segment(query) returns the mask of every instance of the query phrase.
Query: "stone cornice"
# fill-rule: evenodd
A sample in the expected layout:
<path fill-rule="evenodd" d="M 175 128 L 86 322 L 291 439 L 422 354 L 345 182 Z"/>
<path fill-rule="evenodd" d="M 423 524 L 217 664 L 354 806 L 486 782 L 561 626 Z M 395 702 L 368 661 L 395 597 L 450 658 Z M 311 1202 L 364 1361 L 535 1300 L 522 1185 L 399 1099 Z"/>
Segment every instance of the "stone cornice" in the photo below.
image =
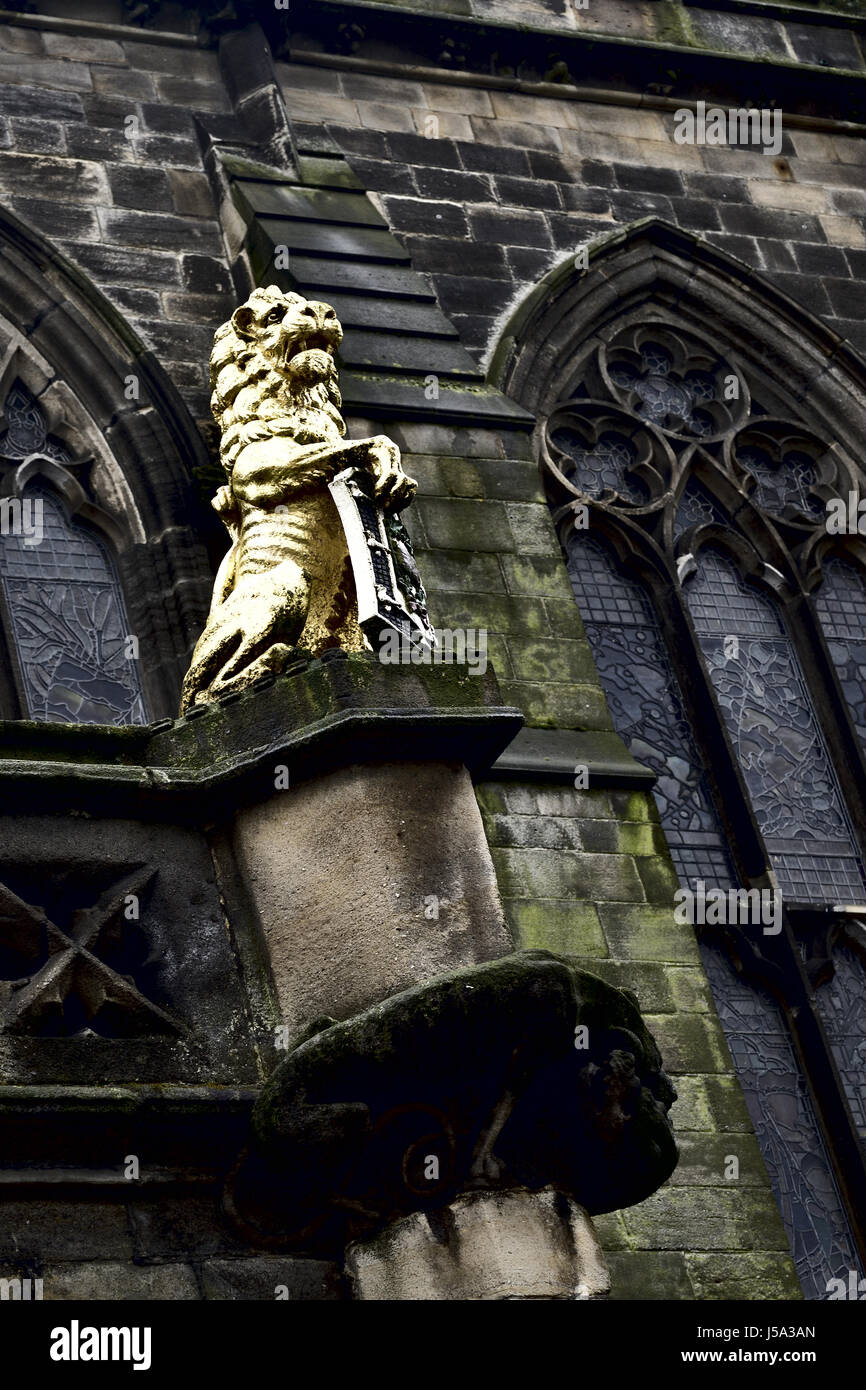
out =
<path fill-rule="evenodd" d="M 464 763 L 475 776 L 484 775 L 524 722 L 519 710 L 500 705 L 494 675 L 474 676 L 458 665 L 386 667 L 370 656 L 350 656 L 337 649 L 322 660 L 298 661 L 296 670 L 214 703 L 196 706 L 186 717 L 136 729 L 78 726 L 17 721 L 0 724 L 0 784 L 5 802 L 29 813 L 69 813 L 215 822 L 230 816 L 239 803 L 273 795 L 276 768 L 286 768 L 289 786 L 335 768 L 363 762 L 438 761 Z"/>
<path fill-rule="evenodd" d="M 604 88 L 587 85 L 573 86 L 562 83 L 526 80 L 518 77 L 407 64 L 403 66 L 384 60 L 295 48 L 290 59 L 292 64 L 326 68 L 330 70 L 363 73 L 464 88 L 512 92 L 540 98 L 673 113 L 684 108 L 694 109 L 701 98 L 673 97 L 650 91 L 636 92 L 612 87 Z M 866 123 L 800 113 L 784 112 L 786 128 L 866 135 Z"/>
<path fill-rule="evenodd" d="M 866 120 L 866 72 L 768 55 L 737 54 L 687 43 L 585 31 L 547 28 L 429 10 L 420 12 L 403 5 L 378 5 L 366 0 L 295 0 L 285 19 L 289 32 L 285 44 L 270 20 L 271 41 L 278 56 L 291 57 L 299 49 L 307 52 L 320 46 L 325 55 L 336 47 L 334 34 L 354 32 L 341 49 L 365 58 L 384 57 L 398 47 L 407 66 L 446 66 L 443 55 L 458 69 L 470 74 L 500 73 L 544 78 L 556 68 L 556 85 L 563 92 L 590 82 L 593 87 L 665 95 L 684 102 L 710 96 L 713 101 L 748 103 L 760 98 L 763 104 L 781 107 L 787 116 L 813 114 L 817 106 L 824 118 Z M 824 12 L 812 10 L 806 13 L 818 28 Z"/>

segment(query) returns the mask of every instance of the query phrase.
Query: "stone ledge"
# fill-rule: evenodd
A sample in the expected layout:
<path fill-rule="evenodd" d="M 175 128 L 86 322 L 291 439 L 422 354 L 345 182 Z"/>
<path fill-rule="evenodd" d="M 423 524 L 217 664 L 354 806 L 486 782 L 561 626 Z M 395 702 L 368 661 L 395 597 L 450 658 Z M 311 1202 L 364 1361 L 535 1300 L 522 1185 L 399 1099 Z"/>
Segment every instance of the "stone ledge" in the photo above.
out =
<path fill-rule="evenodd" d="M 499 691 L 492 671 L 478 678 L 459 666 L 387 667 L 368 655 L 351 655 L 336 649 L 321 660 L 297 660 L 296 669 L 276 679 L 265 678 L 254 688 L 193 709 L 186 717 L 136 729 L 43 724 L 29 720 L 0 723 L 0 784 L 7 802 L 25 813 L 52 811 L 159 818 L 167 814 L 205 815 L 210 822 L 231 814 L 241 802 L 273 795 L 276 767 L 285 767 L 290 786 L 338 767 L 379 761 L 436 761 L 465 764 L 474 777 L 484 775 L 524 721 L 518 709 L 499 704 Z"/>
<path fill-rule="evenodd" d="M 552 66 L 565 67 L 567 84 L 613 85 L 644 93 L 648 63 L 653 61 L 678 99 L 726 93 L 725 102 L 751 96 L 757 74 L 774 77 L 774 103 L 789 113 L 814 111 L 816 104 L 826 116 L 835 112 L 843 119 L 862 119 L 866 109 L 866 72 L 856 69 L 736 53 L 690 43 L 685 25 L 671 26 L 671 35 L 653 39 L 589 30 L 544 27 L 514 20 L 457 14 L 431 7 L 420 11 L 402 4 L 378 5 L 367 0 L 318 0 L 316 6 L 297 0 L 291 11 L 292 47 L 306 49 L 326 40 L 338 22 L 362 24 L 366 34 L 362 46 L 373 52 L 378 45 L 400 46 L 408 66 L 433 65 L 442 49 L 443 25 L 470 73 L 490 71 L 492 49 L 500 68 L 531 67 L 546 77 Z M 285 56 L 288 36 L 280 23 L 271 20 L 269 27 L 278 56 Z M 819 31 L 825 11 L 812 9 L 787 16 L 792 21 L 807 19 Z M 781 6 L 767 7 L 767 15 L 782 20 Z"/>
<path fill-rule="evenodd" d="M 500 91 L 551 99 L 561 102 L 608 105 L 618 108 L 673 113 L 685 107 L 695 109 L 699 95 L 671 97 L 658 92 L 628 90 L 614 86 L 596 87 L 584 82 L 578 86 L 544 80 L 534 80 L 485 72 L 413 64 L 407 69 L 415 82 L 483 91 Z M 394 77 L 395 64 L 373 57 L 362 57 L 295 48 L 291 55 L 290 64 L 333 71 Z M 864 126 L 853 121 L 806 113 L 785 112 L 785 125 L 790 129 L 838 131 L 855 134 L 863 134 Z M 282 173 L 271 177 L 285 177 Z"/>
<path fill-rule="evenodd" d="M 57 1086 L 0 1085 L 0 1118 L 6 1137 L 3 1159 L 4 1170 L 15 1172 L 14 1192 L 36 1188 L 34 1195 L 53 1198 L 68 1191 L 88 1189 L 108 1193 L 114 1188 L 124 1188 L 127 1196 L 139 1185 L 123 1178 L 123 1155 L 138 1155 L 143 1173 L 152 1174 L 147 1186 L 163 1191 L 213 1184 L 228 1169 L 241 1145 L 259 1089 L 255 1087 L 159 1085 L 131 1086 Z"/>
<path fill-rule="evenodd" d="M 631 756 L 618 734 L 606 732 L 582 732 L 558 729 L 522 728 L 493 765 L 488 780 L 503 778 L 519 778 L 524 780 L 574 784 L 576 765 L 588 768 L 588 789 L 603 787 L 649 790 L 656 781 L 656 774 Z"/>
<path fill-rule="evenodd" d="M 0 24 L 67 34 L 85 38 L 101 36 L 131 42 L 196 49 L 214 46 L 194 36 L 180 32 L 152 29 L 142 29 L 130 24 L 86 20 L 48 15 L 23 13 L 16 10 L 0 9 Z"/>

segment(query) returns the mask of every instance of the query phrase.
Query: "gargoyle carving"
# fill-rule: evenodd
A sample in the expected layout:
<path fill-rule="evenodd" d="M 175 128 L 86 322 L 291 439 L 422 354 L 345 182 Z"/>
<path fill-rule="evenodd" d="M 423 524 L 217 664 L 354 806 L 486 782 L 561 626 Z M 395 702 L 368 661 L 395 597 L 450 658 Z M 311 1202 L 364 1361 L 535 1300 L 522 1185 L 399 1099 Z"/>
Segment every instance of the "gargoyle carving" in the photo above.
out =
<path fill-rule="evenodd" d="M 383 435 L 347 442 L 334 359 L 343 331 L 332 307 L 271 286 L 256 290 L 216 333 L 210 362 L 211 408 L 221 432 L 220 458 L 228 479 L 212 502 L 231 535 L 232 544 L 219 569 L 207 624 L 198 642 L 183 687 L 181 713 L 283 669 L 298 646 L 317 654 L 332 646 L 355 652 L 369 647 L 358 621 L 356 593 L 346 539 L 328 484 L 337 474 L 353 467 L 369 478 L 371 500 L 392 516 L 410 503 L 417 484 L 402 471 L 398 446 Z"/>
<path fill-rule="evenodd" d="M 676 1095 L 633 996 L 575 968 L 571 962 L 541 950 L 524 952 L 449 974 L 397 995 L 347 1021 L 317 1020 L 296 1042 L 266 1083 L 254 1110 L 248 1145 L 231 1175 L 224 1196 L 226 1212 L 247 1240 L 268 1247 L 290 1246 L 332 1254 L 414 1210 L 436 1211 L 465 1190 L 553 1185 L 593 1213 L 635 1204 L 657 1189 L 677 1164 L 677 1152 L 667 1112 Z"/>

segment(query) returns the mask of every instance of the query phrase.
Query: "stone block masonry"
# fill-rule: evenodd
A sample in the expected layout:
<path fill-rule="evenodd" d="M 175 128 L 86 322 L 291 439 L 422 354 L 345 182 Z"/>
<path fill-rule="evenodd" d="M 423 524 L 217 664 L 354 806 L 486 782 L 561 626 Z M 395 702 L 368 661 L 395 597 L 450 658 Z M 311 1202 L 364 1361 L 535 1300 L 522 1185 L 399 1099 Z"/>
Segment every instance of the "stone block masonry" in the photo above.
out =
<path fill-rule="evenodd" d="M 324 134 L 348 159 L 412 254 L 414 265 L 430 274 L 442 306 L 459 329 L 464 342 L 483 362 L 491 354 L 505 317 L 545 272 L 594 238 L 652 214 L 707 239 L 816 312 L 859 349 L 866 347 L 866 328 L 843 288 L 862 277 L 866 239 L 865 139 L 783 125 L 783 149 L 777 160 L 751 150 L 675 144 L 673 112 L 628 108 L 575 98 L 574 89 L 565 89 L 562 99 L 486 89 L 469 81 L 399 83 L 383 76 L 288 63 L 277 67 L 290 114 L 295 118 L 299 142 L 321 143 Z M 829 285 L 815 285 L 819 258 L 829 249 L 839 250 Z M 417 133 L 407 133 L 397 118 L 410 114 Z"/>
<path fill-rule="evenodd" d="M 651 796 L 612 789 L 583 790 L 512 781 L 484 783 L 477 789 L 508 918 L 518 948 L 543 948 L 576 957 L 584 968 L 635 994 L 657 1040 L 679 1097 L 671 1113 L 680 1149 L 680 1163 L 671 1178 L 653 1197 L 631 1209 L 594 1219 L 611 1267 L 611 1297 L 617 1299 L 798 1298 L 799 1290 L 782 1225 L 702 967 L 693 929 L 674 923 L 671 906 L 676 880 Z M 726 1161 L 731 1154 L 739 1159 L 739 1182 L 725 1181 Z"/>
<path fill-rule="evenodd" d="M 452 70 L 385 74 L 341 54 L 303 62 L 298 55 L 276 66 L 301 155 L 341 152 L 478 362 L 486 364 L 510 313 L 548 270 L 594 240 L 651 214 L 705 238 L 815 313 L 857 348 L 866 350 L 862 282 L 866 269 L 866 144 L 860 132 L 785 121 L 781 155 L 676 144 L 672 109 L 584 97 L 573 85 L 534 91 Z M 673 919 L 674 874 L 650 793 L 594 784 L 584 791 L 527 778 L 484 781 L 477 793 L 514 945 L 556 951 L 637 995 L 680 1094 L 673 1115 L 683 1157 L 671 1180 L 648 1202 L 597 1219 L 617 1299 L 796 1298 L 799 1291 L 779 1218 L 691 931 Z M 55 32 L 48 21 L 0 29 L 0 201 L 46 236 L 94 282 L 158 357 L 209 435 L 207 363 L 213 331 L 236 306 L 222 225 L 205 172 L 195 121 L 230 140 L 240 138 L 215 49 L 184 39 L 155 42 L 144 29 L 109 35 Z M 349 421 L 353 435 L 386 431 L 401 447 L 405 469 L 419 481 L 418 501 L 407 516 L 435 627 L 484 629 L 504 700 L 521 708 L 530 728 L 610 735 L 612 724 L 554 534 L 528 430 L 382 416 Z M 211 1192 L 199 1199 L 106 1199 L 97 1209 L 70 1201 L 8 1209 L 0 1230 L 24 1231 L 26 1251 L 42 1261 L 47 1297 L 273 1299 L 279 1285 L 293 1298 L 344 1297 L 339 1271 L 325 1262 L 253 1255 L 225 1237 Z M 585 12 L 559 0 L 499 0 L 497 20 L 761 57 L 864 72 L 861 29 L 712 11 L 703 5 L 595 0 Z M 344 287 L 357 309 L 366 262 Z M 731 1153 L 740 1159 L 741 1182 L 726 1183 L 724 1164 Z M 462 9 L 490 18 L 485 0 L 467 0 Z"/>
<path fill-rule="evenodd" d="M 131 30 L 125 41 L 68 35 L 4 24 L 0 36 L 0 196 L 6 206 L 48 237 L 113 301 L 172 375 L 196 419 L 210 429 L 206 367 L 213 330 L 233 308 L 220 224 L 203 169 L 194 120 L 220 114 L 228 131 L 230 103 L 220 76 L 217 54 L 178 41 L 177 45 L 155 44 Z"/>

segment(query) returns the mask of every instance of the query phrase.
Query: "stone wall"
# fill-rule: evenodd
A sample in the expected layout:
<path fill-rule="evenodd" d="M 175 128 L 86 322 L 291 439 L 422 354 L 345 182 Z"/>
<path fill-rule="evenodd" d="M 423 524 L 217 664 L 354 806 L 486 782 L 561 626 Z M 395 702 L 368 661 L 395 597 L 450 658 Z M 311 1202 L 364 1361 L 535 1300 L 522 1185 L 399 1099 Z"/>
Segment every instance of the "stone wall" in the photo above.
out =
<path fill-rule="evenodd" d="M 755 150 L 676 144 L 674 112 L 586 101 L 573 89 L 543 96 L 470 82 L 463 77 L 431 82 L 290 63 L 278 68 L 300 144 L 321 145 L 324 130 L 347 157 L 411 252 L 415 267 L 430 274 L 442 304 L 469 348 L 483 359 L 490 355 L 507 314 L 546 271 L 595 238 L 644 217 L 656 215 L 723 249 L 826 321 L 858 348 L 866 346 L 864 273 L 866 269 L 866 143 L 861 135 L 806 129 L 783 118 L 782 152 L 777 159 Z"/>
<path fill-rule="evenodd" d="M 522 24 L 556 33 L 580 33 L 615 36 L 766 57 L 790 57 L 801 61 L 848 68 L 863 68 L 863 52 L 854 36 L 866 9 L 862 0 L 819 0 L 808 7 L 737 0 L 622 0 L 440 0 L 435 9 L 443 15 L 516 25 Z M 423 13 L 431 9 L 426 0 L 405 0 L 405 8 Z"/>
<path fill-rule="evenodd" d="M 208 422 L 207 364 L 214 328 L 233 306 L 222 237 L 193 122 L 227 112 L 231 106 L 220 80 L 217 53 L 194 47 L 193 40 L 157 43 L 130 30 L 124 39 L 21 27 L 0 23 L 0 196 L 6 206 L 47 237 L 92 279 L 161 359 L 196 417 Z"/>
<path fill-rule="evenodd" d="M 663 101 L 584 100 L 578 88 L 520 90 L 520 81 L 455 72 L 400 74 L 346 55 L 299 62 L 297 54 L 277 71 L 301 151 L 342 151 L 479 362 L 487 362 L 510 313 L 548 270 L 597 237 L 652 214 L 705 237 L 865 348 L 866 196 L 861 135 L 790 120 L 778 159 L 745 150 L 675 144 L 673 110 Z M 615 1298 L 791 1297 L 797 1292 L 786 1242 L 689 927 L 676 927 L 670 907 L 675 881 L 651 795 L 596 783 L 584 793 L 546 781 L 488 779 L 478 792 L 515 943 L 568 953 L 605 978 L 635 990 L 681 1096 L 673 1112 L 684 1156 L 672 1180 L 647 1203 L 598 1221 L 613 1268 Z M 88 34 L 34 23 L 0 27 L 0 197 L 90 276 L 163 362 L 196 418 L 207 426 L 206 363 L 214 330 L 233 305 L 228 259 L 195 123 L 233 139 L 237 130 L 214 48 L 144 32 Z M 421 484 L 410 522 L 436 626 L 485 628 L 504 697 L 535 727 L 604 733 L 612 728 L 548 513 L 528 432 L 355 417 L 353 434 L 386 429 L 403 448 L 405 467 Z M 70 1206 L 71 1243 L 31 1222 L 32 1247 L 48 1264 L 81 1262 L 68 1296 L 86 1296 L 89 1264 L 97 1255 L 137 1297 L 172 1268 L 171 1296 L 272 1297 L 278 1261 L 245 1266 L 245 1295 L 207 1199 L 200 1213 L 161 1202 L 155 1214 L 112 1207 L 104 1237 Z M 804 25 L 763 8 L 593 1 L 586 13 L 565 0 L 503 1 L 483 17 L 602 32 L 863 71 L 863 51 L 858 27 Z M 728 1154 L 741 1158 L 740 1184 L 723 1181 Z M 334 1290 L 333 1271 L 325 1270 L 321 1289 Z"/>
<path fill-rule="evenodd" d="M 482 784 L 479 795 L 507 914 L 517 945 L 576 955 L 584 967 L 636 995 L 679 1095 L 671 1113 L 680 1149 L 680 1162 L 671 1179 L 654 1196 L 632 1208 L 594 1220 L 611 1265 L 613 1298 L 670 1299 L 736 1298 L 757 1299 L 799 1297 L 799 1289 L 781 1223 L 704 973 L 692 927 L 676 925 L 670 903 L 677 884 L 652 798 L 644 793 L 603 789 L 579 791 L 566 787 L 507 781 Z M 729 1155 L 739 1158 L 740 1176 L 736 1184 L 723 1179 Z"/>

